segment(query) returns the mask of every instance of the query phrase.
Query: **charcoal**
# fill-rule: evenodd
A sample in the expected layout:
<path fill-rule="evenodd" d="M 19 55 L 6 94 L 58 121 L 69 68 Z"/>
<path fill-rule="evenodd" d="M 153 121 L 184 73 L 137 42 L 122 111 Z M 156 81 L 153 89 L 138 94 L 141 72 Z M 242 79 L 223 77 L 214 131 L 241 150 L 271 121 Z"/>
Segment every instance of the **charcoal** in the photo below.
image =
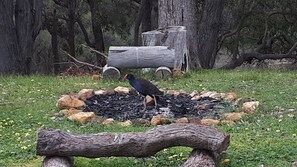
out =
<path fill-rule="evenodd" d="M 140 118 L 150 119 L 154 116 L 160 114 L 164 115 L 168 115 L 170 117 L 180 118 L 185 117 L 196 117 L 200 119 L 207 118 L 218 119 L 220 114 L 224 113 L 226 110 L 230 111 L 235 106 L 231 102 L 222 100 L 214 99 L 210 97 L 202 97 L 199 101 L 195 101 L 191 100 L 191 96 L 185 94 L 181 94 L 177 96 L 166 94 L 159 99 L 157 109 L 153 106 L 147 106 L 147 110 L 143 111 L 143 96 L 136 94 L 128 94 L 116 93 L 109 95 L 96 95 L 88 99 L 87 100 L 87 107 L 83 110 L 86 112 L 93 112 L 97 115 L 106 118 L 112 118 L 119 121 L 134 120 Z M 198 105 L 203 105 L 207 106 L 204 110 L 198 109 Z M 168 108 L 170 110 L 164 114 L 164 108 Z"/>

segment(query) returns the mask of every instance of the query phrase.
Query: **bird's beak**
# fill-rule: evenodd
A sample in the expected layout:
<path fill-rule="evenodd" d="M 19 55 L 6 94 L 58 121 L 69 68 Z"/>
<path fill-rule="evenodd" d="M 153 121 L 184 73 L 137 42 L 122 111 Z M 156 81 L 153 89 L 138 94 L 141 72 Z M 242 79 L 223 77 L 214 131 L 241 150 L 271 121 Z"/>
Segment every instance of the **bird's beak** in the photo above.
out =
<path fill-rule="evenodd" d="M 123 78 L 123 80 L 127 80 L 128 78 L 127 77 L 127 73 Z"/>

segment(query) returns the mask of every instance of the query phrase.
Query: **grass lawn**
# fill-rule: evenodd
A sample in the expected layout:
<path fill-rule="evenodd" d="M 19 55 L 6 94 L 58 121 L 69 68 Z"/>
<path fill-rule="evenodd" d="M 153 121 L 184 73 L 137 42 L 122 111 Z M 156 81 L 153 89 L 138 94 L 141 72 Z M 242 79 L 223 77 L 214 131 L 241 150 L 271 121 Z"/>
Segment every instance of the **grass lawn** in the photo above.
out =
<path fill-rule="evenodd" d="M 217 126 L 217 128 L 231 135 L 231 142 L 224 159 L 229 159 L 230 163 L 220 165 L 223 166 L 239 167 L 248 166 L 254 167 L 262 165 L 276 167 L 291 167 L 293 162 L 297 161 L 297 71 L 236 71 L 202 70 L 202 71 L 189 73 L 180 78 L 166 81 L 158 80 L 158 87 L 172 89 L 189 91 L 194 90 L 200 91 L 207 90 L 222 92 L 234 92 L 240 97 L 250 97 L 260 101 L 260 106 L 255 115 L 246 117 L 236 125 L 230 126 L 227 125 Z M 53 128 L 65 130 L 75 133 L 84 133 L 144 131 L 153 127 L 121 127 L 117 125 L 111 125 L 87 124 L 81 125 L 72 121 L 64 120 L 55 121 L 50 118 L 59 110 L 55 105 L 61 94 L 76 92 L 84 88 L 100 89 L 105 88 L 113 88 L 117 86 L 128 86 L 128 82 L 116 81 L 93 81 L 90 76 L 84 77 L 26 76 L 0 76 L 0 166 L 40 166 L 43 157 L 35 156 L 36 139 L 36 135 L 39 128 Z M 156 166 L 165 167 L 178 166 L 186 160 L 191 149 L 182 147 L 174 147 L 176 148 L 166 149 L 154 156 L 149 158 L 119 158 L 115 157 L 90 159 L 84 158 L 75 158 L 75 165 L 80 167 L 101 166 L 130 167 L 130 166 L 151 167 Z M 151 79 L 149 75 L 145 75 L 144 78 Z"/>

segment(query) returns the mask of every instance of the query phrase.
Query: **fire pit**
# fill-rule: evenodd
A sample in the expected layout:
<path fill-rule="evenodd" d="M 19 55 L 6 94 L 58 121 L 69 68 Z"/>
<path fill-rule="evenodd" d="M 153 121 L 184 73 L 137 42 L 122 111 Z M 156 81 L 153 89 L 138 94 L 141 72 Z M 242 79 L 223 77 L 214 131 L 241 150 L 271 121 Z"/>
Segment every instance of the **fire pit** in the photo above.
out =
<path fill-rule="evenodd" d="M 180 91 L 170 90 L 166 91 L 165 95 L 159 98 L 157 109 L 154 105 L 148 106 L 143 112 L 143 96 L 128 88 L 122 87 L 118 87 L 113 90 L 99 90 L 95 91 L 91 89 L 82 89 L 79 93 L 70 95 L 64 95 L 58 100 L 56 105 L 62 110 L 58 113 L 57 113 L 55 118 L 60 117 L 65 117 L 71 120 L 83 123 L 90 121 L 92 121 L 104 124 L 109 124 L 116 121 L 123 126 L 129 126 L 133 123 L 138 124 L 146 124 L 156 125 L 169 123 L 173 122 L 178 123 L 200 123 L 204 125 L 209 125 L 228 124 L 233 125 L 245 115 L 254 113 L 256 109 L 259 105 L 259 101 L 255 101 L 250 98 L 237 98 L 236 94 L 232 92 L 226 93 L 220 93 L 213 91 L 207 91 L 187 93 Z"/>
<path fill-rule="evenodd" d="M 196 118 L 203 119 L 207 118 L 214 119 L 219 119 L 219 115 L 227 111 L 233 110 L 235 106 L 234 102 L 226 101 L 221 98 L 212 98 L 208 96 L 203 96 L 198 100 L 192 100 L 192 97 L 188 94 L 184 94 L 182 93 L 178 95 L 166 94 L 162 97 L 161 96 L 157 109 L 153 106 L 147 106 L 147 109 L 143 111 L 143 96 L 136 94 L 131 93 L 127 94 L 121 93 L 116 93 L 108 95 L 96 95 L 86 100 L 87 107 L 83 110 L 86 112 L 93 112 L 97 115 L 106 118 L 112 118 L 119 121 L 132 120 L 142 118 L 150 120 L 153 116 L 158 115 L 162 115 L 167 118 L 198 117 Z"/>

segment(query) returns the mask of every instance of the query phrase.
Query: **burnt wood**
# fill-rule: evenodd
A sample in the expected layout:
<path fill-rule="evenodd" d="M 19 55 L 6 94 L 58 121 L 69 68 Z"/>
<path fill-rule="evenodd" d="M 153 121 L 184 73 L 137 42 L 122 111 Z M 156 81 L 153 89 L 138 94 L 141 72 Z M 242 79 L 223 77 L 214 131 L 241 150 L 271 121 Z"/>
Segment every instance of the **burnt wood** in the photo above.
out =
<path fill-rule="evenodd" d="M 145 132 L 113 133 L 105 133 L 76 135 L 58 130 L 50 130 L 42 129 L 38 131 L 37 150 L 37 155 L 46 156 L 79 156 L 92 158 L 97 157 L 107 157 L 111 156 L 126 157 L 146 157 L 154 155 L 159 151 L 165 148 L 177 146 L 182 146 L 191 147 L 197 149 L 210 150 L 217 158 L 224 151 L 226 150 L 229 144 L 229 135 L 208 126 L 192 124 L 171 124 L 169 125 L 164 125 Z"/>

